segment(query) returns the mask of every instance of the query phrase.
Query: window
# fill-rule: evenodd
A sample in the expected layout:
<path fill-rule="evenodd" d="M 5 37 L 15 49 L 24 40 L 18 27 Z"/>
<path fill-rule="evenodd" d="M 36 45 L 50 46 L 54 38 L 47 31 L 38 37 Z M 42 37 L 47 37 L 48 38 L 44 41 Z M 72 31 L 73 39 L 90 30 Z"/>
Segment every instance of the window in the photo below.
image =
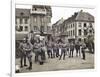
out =
<path fill-rule="evenodd" d="M 23 26 L 20 26 L 20 31 L 23 31 Z"/>
<path fill-rule="evenodd" d="M 79 38 L 78 41 L 81 41 L 81 38 Z"/>
<path fill-rule="evenodd" d="M 81 22 L 79 22 L 79 27 L 81 27 Z"/>
<path fill-rule="evenodd" d="M 44 32 L 44 25 L 43 27 L 42 25 L 40 30 L 43 32 Z"/>
<path fill-rule="evenodd" d="M 71 37 L 72 35 L 72 29 L 71 31 Z"/>
<path fill-rule="evenodd" d="M 92 30 L 89 30 L 90 33 L 92 33 Z"/>
<path fill-rule="evenodd" d="M 25 26 L 25 31 L 28 31 L 28 26 Z"/>
<path fill-rule="evenodd" d="M 79 29 L 78 34 L 79 32 L 79 36 L 81 36 L 81 29 Z"/>
<path fill-rule="evenodd" d="M 70 35 L 70 30 L 69 32 L 69 37 Z"/>
<path fill-rule="evenodd" d="M 71 27 L 72 29 L 72 25 L 71 23 Z"/>
<path fill-rule="evenodd" d="M 75 30 L 73 30 L 73 37 L 75 34 Z"/>
<path fill-rule="evenodd" d="M 85 28 L 87 26 L 85 22 L 84 25 Z"/>
<path fill-rule="evenodd" d="M 84 30 L 84 35 L 87 35 L 87 30 Z"/>
<path fill-rule="evenodd" d="M 34 26 L 34 30 L 37 31 L 38 29 L 38 27 L 36 26 Z"/>
<path fill-rule="evenodd" d="M 89 23 L 90 27 L 91 29 L 92 27 L 92 23 Z"/>
<path fill-rule="evenodd" d="M 28 20 L 29 19 L 25 18 L 25 24 L 28 24 Z"/>
<path fill-rule="evenodd" d="M 20 20 L 20 24 L 22 24 L 22 17 Z"/>
<path fill-rule="evenodd" d="M 74 27 L 74 22 L 73 24 L 73 29 Z"/>
<path fill-rule="evenodd" d="M 16 26 L 16 31 L 20 31 L 19 32 L 23 31 L 23 26 L 18 26 L 20 27 Z"/>

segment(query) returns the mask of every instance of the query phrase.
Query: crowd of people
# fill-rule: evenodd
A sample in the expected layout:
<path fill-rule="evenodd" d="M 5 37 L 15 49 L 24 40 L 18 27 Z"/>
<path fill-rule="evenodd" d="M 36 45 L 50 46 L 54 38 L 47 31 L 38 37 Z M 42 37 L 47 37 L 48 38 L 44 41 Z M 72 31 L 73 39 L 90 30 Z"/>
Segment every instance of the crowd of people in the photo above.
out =
<path fill-rule="evenodd" d="M 85 52 L 86 46 L 84 42 L 81 43 L 77 41 L 77 42 L 74 43 L 73 41 L 69 43 L 65 43 L 64 41 L 56 41 L 48 40 L 50 41 L 45 40 L 45 38 L 41 40 L 39 37 L 34 38 L 30 40 L 28 37 L 25 37 L 20 43 L 18 47 L 18 48 L 20 52 L 20 67 L 22 68 L 28 66 L 26 61 L 26 57 L 28 59 L 29 63 L 29 67 L 26 69 L 32 70 L 32 61 L 33 63 L 32 59 L 33 55 L 32 54 L 36 55 L 34 57 L 34 62 L 36 63 L 40 63 L 38 64 L 43 65 L 47 59 L 58 58 L 58 60 L 62 60 L 61 59 L 65 60 L 66 54 L 69 58 L 73 58 L 73 56 L 77 55 L 76 56 L 76 57 L 80 56 L 84 61 L 85 59 Z M 76 54 L 74 55 L 73 52 L 74 54 L 74 50 L 76 50 Z"/>

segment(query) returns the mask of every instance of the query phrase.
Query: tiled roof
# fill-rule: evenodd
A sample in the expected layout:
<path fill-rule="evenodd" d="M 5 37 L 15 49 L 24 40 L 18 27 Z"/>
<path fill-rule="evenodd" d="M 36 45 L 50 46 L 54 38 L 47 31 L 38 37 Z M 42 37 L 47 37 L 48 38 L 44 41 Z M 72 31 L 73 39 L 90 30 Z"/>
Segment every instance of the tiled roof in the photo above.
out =
<path fill-rule="evenodd" d="M 55 23 L 54 22 L 53 27 L 55 25 L 59 25 L 63 23 L 64 21 L 64 19 L 62 18 L 60 19 Z"/>
<path fill-rule="evenodd" d="M 87 12 L 83 12 L 82 10 L 79 12 L 74 13 L 74 15 L 73 15 L 64 21 L 64 22 L 69 23 L 67 22 L 78 21 L 85 21 L 94 22 L 94 16 L 93 16 Z"/>
<path fill-rule="evenodd" d="M 30 13 L 30 9 L 24 9 L 16 8 L 16 11 L 15 9 L 16 12 L 15 11 L 17 18 L 18 16 L 19 18 L 22 14 L 23 17 L 29 17 Z"/>
<path fill-rule="evenodd" d="M 94 21 L 94 17 L 90 14 L 88 12 L 84 12 L 80 11 L 76 17 L 75 20 L 84 21 Z"/>

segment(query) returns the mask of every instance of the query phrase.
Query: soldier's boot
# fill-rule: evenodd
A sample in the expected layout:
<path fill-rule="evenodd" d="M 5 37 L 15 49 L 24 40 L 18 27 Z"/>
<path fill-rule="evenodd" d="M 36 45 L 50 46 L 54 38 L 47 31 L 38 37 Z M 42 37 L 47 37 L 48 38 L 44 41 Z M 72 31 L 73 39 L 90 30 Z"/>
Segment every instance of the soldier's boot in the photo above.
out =
<path fill-rule="evenodd" d="M 24 66 L 28 66 L 26 64 L 26 58 L 24 58 Z"/>
<path fill-rule="evenodd" d="M 32 62 L 30 62 L 30 65 L 28 69 L 31 70 L 32 70 Z"/>
<path fill-rule="evenodd" d="M 21 67 L 20 65 L 21 69 L 23 67 L 22 60 L 20 63 Z"/>

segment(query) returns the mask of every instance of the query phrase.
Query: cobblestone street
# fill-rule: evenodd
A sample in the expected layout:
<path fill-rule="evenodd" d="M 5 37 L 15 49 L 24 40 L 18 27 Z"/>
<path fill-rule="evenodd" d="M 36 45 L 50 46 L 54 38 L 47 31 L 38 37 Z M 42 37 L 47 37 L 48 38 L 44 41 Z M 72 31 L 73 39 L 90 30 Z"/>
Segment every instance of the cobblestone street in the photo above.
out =
<path fill-rule="evenodd" d="M 50 71 L 63 70 L 67 70 L 82 69 L 93 69 L 94 67 L 94 54 L 86 53 L 86 60 L 82 60 L 81 57 L 76 57 L 74 52 L 74 57 L 73 58 L 69 58 L 66 54 L 66 56 L 65 60 L 61 60 L 63 59 L 59 60 L 59 58 L 55 58 L 51 59 L 46 58 L 46 63 L 45 61 L 44 65 L 39 65 L 39 64 L 34 62 L 34 53 L 33 55 L 32 62 L 33 60 L 32 69 L 32 70 L 25 69 L 28 67 L 25 67 L 21 68 L 21 72 L 20 70 L 21 73 L 28 72 L 35 72 Z M 20 65 L 20 59 L 16 59 L 16 65 Z M 27 66 L 29 64 L 27 59 Z"/>

